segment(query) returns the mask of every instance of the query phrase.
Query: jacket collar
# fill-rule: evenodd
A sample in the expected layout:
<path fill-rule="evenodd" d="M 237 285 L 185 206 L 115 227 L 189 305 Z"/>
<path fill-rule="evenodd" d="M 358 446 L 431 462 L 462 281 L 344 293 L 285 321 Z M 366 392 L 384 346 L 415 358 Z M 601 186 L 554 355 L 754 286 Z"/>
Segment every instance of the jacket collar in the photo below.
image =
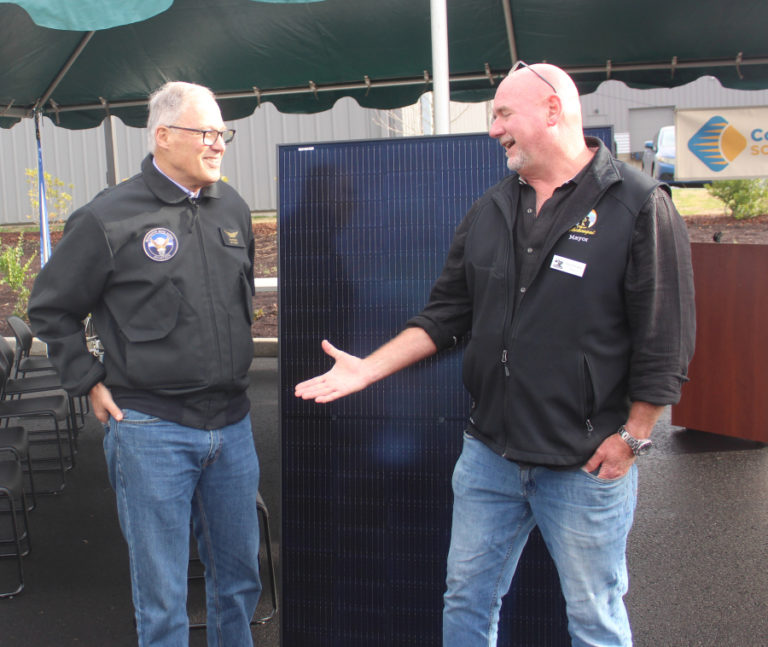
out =
<path fill-rule="evenodd" d="M 620 173 L 615 160 L 603 142 L 598 138 L 587 136 L 585 140 L 588 147 L 598 149 L 585 169 L 572 178 L 580 183 L 587 182 L 591 183 L 597 192 L 602 193 L 613 184 L 622 180 Z M 521 181 L 519 174 L 515 172 L 497 185 L 493 198 L 504 210 L 512 210 L 513 205 L 517 204 L 519 188 Z"/>
<path fill-rule="evenodd" d="M 622 179 L 615 160 L 606 146 L 599 138 L 589 136 L 585 138 L 587 146 L 591 148 L 597 147 L 597 151 L 588 166 L 585 178 L 589 177 L 601 192 Z"/>
<path fill-rule="evenodd" d="M 608 188 L 614 184 L 622 181 L 621 173 L 615 160 L 601 139 L 590 137 L 585 137 L 586 145 L 592 148 L 597 147 L 597 151 L 584 171 L 580 171 L 577 175 L 579 186 L 576 191 L 575 200 L 570 203 L 578 217 L 589 212 Z M 499 183 L 492 192 L 491 197 L 498 207 L 503 215 L 510 233 L 514 231 L 517 207 L 520 189 L 520 178 L 518 173 L 514 172 Z M 555 228 L 549 233 L 552 239 L 556 240 L 571 226 L 566 224 L 559 229 Z"/>
<path fill-rule="evenodd" d="M 168 204 L 178 204 L 189 198 L 187 193 L 157 170 L 153 163 L 153 154 L 148 154 L 141 163 L 142 176 L 148 187 L 155 195 L 160 200 Z M 202 188 L 199 195 L 198 199 L 207 198 L 219 198 L 221 195 L 220 180 L 215 183 Z"/>

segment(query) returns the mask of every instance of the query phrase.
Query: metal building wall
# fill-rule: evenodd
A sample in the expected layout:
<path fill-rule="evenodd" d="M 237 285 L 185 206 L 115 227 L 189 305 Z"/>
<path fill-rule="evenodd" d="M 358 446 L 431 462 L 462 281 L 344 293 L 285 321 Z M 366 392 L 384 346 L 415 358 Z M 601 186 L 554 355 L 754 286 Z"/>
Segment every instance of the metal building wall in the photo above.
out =
<path fill-rule="evenodd" d="M 34 165 L 34 130 L 29 128 L 29 124 L 18 124 L 12 131 L 0 130 L 0 224 L 24 221 L 24 214 L 29 213 L 30 209 L 27 197 L 27 187 L 24 177 L 24 169 Z"/>
<path fill-rule="evenodd" d="M 420 128 L 411 129 L 405 110 L 388 113 L 363 109 L 350 99 L 341 99 L 332 110 L 314 115 L 289 115 L 280 113 L 267 102 L 250 117 L 231 124 L 238 130 L 237 139 L 224 158 L 223 173 L 242 194 L 253 210 L 267 211 L 276 209 L 276 145 L 312 141 L 341 141 L 421 134 Z M 606 81 L 594 93 L 581 97 L 586 127 L 613 125 L 617 139 L 629 140 L 628 151 L 641 151 L 644 141 L 653 137 L 655 132 L 630 134 L 630 112 L 660 106 L 673 106 L 678 108 L 768 105 L 768 90 L 742 91 L 725 89 L 713 77 L 704 77 L 691 84 L 671 89 L 632 89 L 617 81 Z M 43 128 L 43 152 L 46 171 L 73 185 L 74 207 L 84 204 L 106 185 L 105 142 L 103 128 L 74 132 L 56 128 L 46 118 Z M 26 222 L 30 211 L 24 169 L 36 167 L 34 126 L 31 120 L 26 120 L 9 130 L 0 129 L 0 224 Z M 144 129 L 131 129 L 115 119 L 114 126 L 118 157 L 118 178 L 125 179 L 135 173 L 146 150 Z M 488 124 L 488 106 L 452 106 L 452 132 L 486 132 Z"/>
<path fill-rule="evenodd" d="M 378 111 L 364 109 L 351 99 L 341 99 L 332 110 L 312 115 L 291 115 L 279 113 L 271 103 L 265 103 L 249 118 L 229 123 L 237 132 L 235 141 L 230 147 L 224 159 L 222 172 L 243 196 L 254 211 L 270 211 L 276 209 L 276 148 L 278 144 L 288 144 L 303 141 L 337 141 L 388 137 L 386 129 L 379 125 Z M 79 131 L 56 128 L 50 120 L 44 118 L 42 130 L 43 156 L 45 171 L 74 186 L 72 208 L 83 205 L 108 184 L 104 127 Z M 25 179 L 25 169 L 37 167 L 35 132 L 33 120 L 25 120 L 9 130 L 0 129 L 0 224 L 35 222 L 38 216 L 32 212 L 27 194 L 28 185 Z M 118 161 L 117 176 L 121 181 L 136 173 L 147 150 L 146 130 L 126 127 L 119 119 L 113 119 Z"/>
<path fill-rule="evenodd" d="M 51 121 L 44 119 L 42 128 L 43 154 L 45 170 L 67 183 L 74 183 L 73 204 L 83 204 L 86 195 L 93 195 L 105 185 L 104 141 L 101 129 L 72 132 L 54 128 Z M 0 130 L 0 224 L 36 221 L 37 216 L 33 213 L 27 194 L 29 186 L 25 178 L 25 169 L 37 169 L 37 158 L 34 122 L 30 120 L 25 120 L 9 130 Z"/>

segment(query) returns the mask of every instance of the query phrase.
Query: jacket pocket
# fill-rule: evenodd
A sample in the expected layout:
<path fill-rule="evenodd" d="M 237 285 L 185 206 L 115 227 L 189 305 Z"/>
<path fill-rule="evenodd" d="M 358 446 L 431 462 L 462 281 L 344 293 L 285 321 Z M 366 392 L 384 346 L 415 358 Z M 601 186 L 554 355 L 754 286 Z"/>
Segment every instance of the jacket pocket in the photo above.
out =
<path fill-rule="evenodd" d="M 136 343 L 159 340 L 165 338 L 176 326 L 183 297 L 170 281 L 166 281 L 150 296 L 122 327 L 122 331 L 129 342 Z"/>
<path fill-rule="evenodd" d="M 590 419 L 594 416 L 596 396 L 592 372 L 590 362 L 588 357 L 585 353 L 582 360 L 583 365 L 582 382 L 583 387 L 582 404 L 583 417 L 588 426 L 590 423 Z"/>
<path fill-rule="evenodd" d="M 237 283 L 233 303 L 240 302 L 241 307 L 233 307 L 229 313 L 229 323 L 232 352 L 231 377 L 235 379 L 240 378 L 248 372 L 253 354 L 253 345 L 251 328 L 253 321 L 253 291 L 246 273 L 241 271 Z"/>
<path fill-rule="evenodd" d="M 241 272 L 239 276 L 239 288 L 240 292 L 237 296 L 242 298 L 244 306 L 246 322 L 247 322 L 249 326 L 253 324 L 253 285 L 252 283 L 253 279 L 249 282 L 248 278 L 245 272 Z"/>
<path fill-rule="evenodd" d="M 121 328 L 125 342 L 125 365 L 126 377 L 139 388 L 166 388 L 198 386 L 206 383 L 206 369 L 197 316 L 170 279 L 156 289 L 133 314 Z"/>
<path fill-rule="evenodd" d="M 483 343 L 483 340 L 479 340 L 473 335 L 465 350 L 462 369 L 463 382 L 472 399 L 472 407 L 470 415 L 470 423 L 473 428 L 485 436 L 492 437 L 495 443 L 504 446 L 504 407 L 506 380 L 501 360 L 501 349 L 496 355 L 492 342 Z"/>

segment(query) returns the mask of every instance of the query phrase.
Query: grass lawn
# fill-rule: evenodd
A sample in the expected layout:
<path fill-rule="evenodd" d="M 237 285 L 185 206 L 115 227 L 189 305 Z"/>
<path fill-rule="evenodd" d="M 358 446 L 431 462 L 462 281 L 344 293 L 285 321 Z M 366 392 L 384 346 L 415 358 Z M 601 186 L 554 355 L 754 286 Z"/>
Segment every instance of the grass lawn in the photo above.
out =
<path fill-rule="evenodd" d="M 705 188 L 672 187 L 673 200 L 680 214 L 684 216 L 689 216 L 711 214 L 729 215 L 729 211 L 722 201 L 710 195 Z"/>

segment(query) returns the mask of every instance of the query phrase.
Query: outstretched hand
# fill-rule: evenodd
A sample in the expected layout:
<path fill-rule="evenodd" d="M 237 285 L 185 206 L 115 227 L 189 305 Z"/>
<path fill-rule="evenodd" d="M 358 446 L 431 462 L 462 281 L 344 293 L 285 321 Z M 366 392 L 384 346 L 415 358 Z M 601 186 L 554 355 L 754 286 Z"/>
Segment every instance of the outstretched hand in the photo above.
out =
<path fill-rule="evenodd" d="M 364 360 L 335 348 L 329 341 L 323 339 L 322 348 L 325 353 L 335 360 L 333 367 L 326 373 L 296 385 L 295 390 L 296 397 L 321 403 L 329 402 L 366 388 L 370 384 L 370 380 L 365 369 Z"/>

